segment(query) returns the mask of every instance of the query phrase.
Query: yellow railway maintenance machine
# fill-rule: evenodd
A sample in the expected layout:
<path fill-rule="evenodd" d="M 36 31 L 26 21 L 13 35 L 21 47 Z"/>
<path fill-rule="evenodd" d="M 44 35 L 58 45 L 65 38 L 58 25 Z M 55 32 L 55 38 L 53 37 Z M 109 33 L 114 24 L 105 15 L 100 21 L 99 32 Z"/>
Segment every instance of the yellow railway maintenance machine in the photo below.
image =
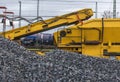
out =
<path fill-rule="evenodd" d="M 67 14 L 61 16 L 57 16 L 46 20 L 43 20 L 36 22 L 33 23 L 22 27 L 7 31 L 0 33 L 2 35 L 6 38 L 10 39 L 11 40 L 18 40 L 23 37 L 37 33 L 47 31 L 52 29 L 57 28 L 60 26 L 73 25 L 78 24 L 78 23 L 88 19 L 93 15 L 93 11 L 90 9 L 81 9 L 83 10 L 78 10 L 78 11 Z M 38 51 L 38 49 L 30 49 L 33 50 Z M 38 53 L 40 53 L 39 51 Z"/>
<path fill-rule="evenodd" d="M 120 19 L 105 19 L 101 18 L 103 19 L 92 19 L 84 22 L 83 25 L 78 25 L 80 24 L 61 30 L 57 31 L 59 32 L 54 33 L 55 45 L 56 43 L 57 47 L 62 49 L 72 51 L 82 53 L 80 54 L 91 56 L 103 58 L 120 59 Z"/>

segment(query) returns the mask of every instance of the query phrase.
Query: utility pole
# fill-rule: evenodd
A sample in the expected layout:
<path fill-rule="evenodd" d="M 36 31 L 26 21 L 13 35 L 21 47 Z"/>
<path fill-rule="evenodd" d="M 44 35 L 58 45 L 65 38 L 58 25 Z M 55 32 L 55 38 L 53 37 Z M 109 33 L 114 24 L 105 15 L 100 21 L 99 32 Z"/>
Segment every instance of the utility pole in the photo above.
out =
<path fill-rule="evenodd" d="M 97 18 L 98 8 L 98 2 L 96 2 L 96 6 L 95 11 L 96 13 L 95 18 Z"/>
<path fill-rule="evenodd" d="M 113 18 L 116 18 L 116 0 L 113 0 Z"/>
<path fill-rule="evenodd" d="M 39 12 L 39 0 L 37 0 L 37 20 L 38 22 Z"/>
<path fill-rule="evenodd" d="M 19 17 L 21 17 L 21 1 L 19 1 Z M 19 20 L 19 27 L 21 27 L 21 20 Z"/>
<path fill-rule="evenodd" d="M 37 22 L 39 19 L 39 0 L 37 0 Z M 36 45 L 38 48 L 39 44 L 38 39 L 39 33 L 37 33 L 37 34 L 36 38 L 37 36 L 36 41 Z"/>

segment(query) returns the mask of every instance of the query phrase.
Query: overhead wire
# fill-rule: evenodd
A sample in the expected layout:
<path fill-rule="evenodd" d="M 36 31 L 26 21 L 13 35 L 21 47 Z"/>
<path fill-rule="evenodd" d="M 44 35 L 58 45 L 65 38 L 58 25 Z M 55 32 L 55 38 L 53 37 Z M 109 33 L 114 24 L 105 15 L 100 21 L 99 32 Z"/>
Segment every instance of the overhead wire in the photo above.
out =
<path fill-rule="evenodd" d="M 76 4 L 76 2 L 82 2 L 86 4 L 89 3 L 92 4 L 92 3 L 98 2 L 98 5 L 99 3 L 109 3 L 112 4 L 113 3 L 112 1 L 73 1 L 72 0 L 71 1 L 69 0 L 69 1 L 67 0 L 65 1 L 65 0 L 40 0 L 40 2 L 48 1 L 47 2 L 53 2 L 54 1 L 54 2 L 69 2 L 68 4 L 72 4 L 72 5 L 78 5 L 78 3 Z M 21 0 L 25 2 L 28 2 L 28 3 L 23 3 L 23 4 L 29 4 L 29 1 L 30 1 L 30 4 L 33 4 L 31 2 L 37 2 L 37 0 L 26 0 L 27 1 Z M 42 17 L 54 17 L 54 16 L 42 16 Z M 59 6 L 62 6 L 62 5 L 67 5 L 67 4 L 59 4 Z M 25 16 L 25 17 L 36 17 L 36 16 Z M 45 10 L 46 11 L 52 12 L 51 10 Z M 98 13 L 103 13 L 103 12 L 98 12 Z M 118 5 L 120 2 L 117 2 Z M 12 10 L 15 11 L 15 10 Z M 110 8 L 110 9 L 112 9 Z M 70 2 L 71 2 L 71 3 Z M 74 2 L 75 2 L 75 3 Z M 110 6 L 111 7 L 111 6 Z M 17 10 L 16 10 L 17 11 Z"/>
<path fill-rule="evenodd" d="M 56 0 L 39 0 L 42 1 L 47 1 L 52 2 L 50 1 L 59 2 L 79 2 L 92 3 L 96 3 L 94 2 L 103 3 L 114 3 L 111 1 L 68 1 L 58 0 L 60 1 Z M 120 3 L 120 2 L 116 2 L 119 3 Z"/>

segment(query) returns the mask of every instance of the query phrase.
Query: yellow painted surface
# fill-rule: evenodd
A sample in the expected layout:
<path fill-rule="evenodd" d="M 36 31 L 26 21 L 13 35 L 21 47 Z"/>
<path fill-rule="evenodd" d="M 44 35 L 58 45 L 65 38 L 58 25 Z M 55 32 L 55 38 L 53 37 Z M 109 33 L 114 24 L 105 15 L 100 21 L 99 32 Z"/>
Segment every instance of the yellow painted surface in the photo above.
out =
<path fill-rule="evenodd" d="M 60 16 L 54 17 L 49 19 L 36 22 L 29 25 L 24 26 L 19 28 L 15 28 L 17 29 L 7 31 L 4 33 L 1 33 L 1 35 L 4 35 L 5 34 L 5 37 L 11 39 L 11 40 L 23 37 L 24 36 L 30 35 L 33 34 L 40 32 L 41 32 L 55 28 L 57 28 L 59 26 L 70 25 L 76 23 L 80 21 L 86 20 L 92 16 L 93 15 L 93 11 L 90 9 L 85 9 L 81 10 L 67 14 Z"/>
<path fill-rule="evenodd" d="M 120 19 L 103 19 L 103 22 L 102 19 L 93 19 L 91 20 L 85 21 L 83 25 L 82 26 L 78 24 L 79 25 L 72 26 L 67 28 L 67 29 L 71 29 L 71 33 L 67 33 L 66 29 L 61 30 L 55 33 L 54 32 L 55 42 L 56 44 L 59 48 L 68 50 L 72 51 L 76 50 L 76 51 L 81 53 L 85 55 L 91 56 L 104 58 L 108 58 L 115 57 L 116 59 L 120 59 L 120 56 L 117 55 L 120 55 Z M 63 36 L 65 37 L 60 36 L 60 32 L 62 31 L 64 31 L 66 32 L 66 36 Z M 103 51 L 107 50 L 107 57 L 105 54 L 106 54 L 106 53 Z M 111 55 L 112 52 L 112 56 L 108 56 Z M 80 37 L 77 37 L 78 36 Z"/>
<path fill-rule="evenodd" d="M 45 56 L 45 53 L 38 51 L 36 51 L 37 54 L 43 56 Z"/>

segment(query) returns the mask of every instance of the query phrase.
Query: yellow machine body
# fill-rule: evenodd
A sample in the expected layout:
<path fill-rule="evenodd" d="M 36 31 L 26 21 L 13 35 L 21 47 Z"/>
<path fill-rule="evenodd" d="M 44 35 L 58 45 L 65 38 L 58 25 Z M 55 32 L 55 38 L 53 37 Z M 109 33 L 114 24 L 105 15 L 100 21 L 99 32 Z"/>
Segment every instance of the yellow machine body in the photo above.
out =
<path fill-rule="evenodd" d="M 82 26 L 78 24 L 79 25 L 71 26 L 71 27 L 60 30 L 59 31 L 54 33 L 54 38 L 56 46 L 61 49 L 77 52 L 82 53 L 80 54 L 91 56 L 103 58 L 120 59 L 120 19 L 90 19 L 92 20 L 85 21 Z"/>
<path fill-rule="evenodd" d="M 84 9 L 82 10 L 81 10 L 67 14 L 61 16 L 57 16 L 46 20 L 42 20 L 28 25 L 18 28 L 14 29 L 15 30 L 11 30 L 4 32 L 2 32 L 1 35 L 2 35 L 6 38 L 8 38 L 12 40 L 21 38 L 22 37 L 37 33 L 47 31 L 52 29 L 57 28 L 60 26 L 69 25 L 76 24 L 81 21 L 89 19 L 93 14 L 93 11 L 90 9 Z"/>

